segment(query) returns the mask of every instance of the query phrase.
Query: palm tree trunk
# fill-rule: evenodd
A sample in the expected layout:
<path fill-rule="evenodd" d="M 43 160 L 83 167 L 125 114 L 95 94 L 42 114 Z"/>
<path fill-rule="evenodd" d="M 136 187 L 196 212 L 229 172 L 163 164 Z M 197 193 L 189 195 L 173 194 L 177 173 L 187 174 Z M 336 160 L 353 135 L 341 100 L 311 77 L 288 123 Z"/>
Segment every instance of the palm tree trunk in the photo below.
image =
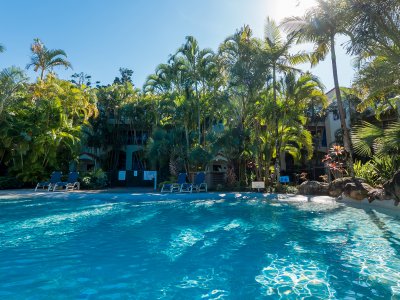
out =
<path fill-rule="evenodd" d="M 355 177 L 354 172 L 353 161 L 353 157 L 352 146 L 349 131 L 347 127 L 345 117 L 346 117 L 341 96 L 338 78 L 337 69 L 335 49 L 335 45 L 334 34 L 331 37 L 331 55 L 333 75 L 336 95 L 338 107 L 340 117 L 341 127 L 343 131 L 343 137 L 345 150 L 347 151 L 348 155 L 347 161 L 350 175 L 353 179 Z"/>
<path fill-rule="evenodd" d="M 201 124 L 200 115 L 201 117 L 200 110 L 200 98 L 198 92 L 198 85 L 196 80 L 195 87 L 196 92 L 197 106 L 197 112 L 198 122 L 197 127 L 198 125 L 198 144 L 201 145 Z"/>
<path fill-rule="evenodd" d="M 187 155 L 186 159 L 188 159 L 189 155 L 189 146 L 190 148 L 189 141 L 189 133 L 188 126 L 185 122 L 184 126 L 185 132 L 186 148 L 186 157 Z"/>
<path fill-rule="evenodd" d="M 276 153 L 275 164 L 275 176 L 277 188 L 279 186 L 280 168 L 280 156 L 279 137 L 278 139 L 279 131 L 279 117 L 277 111 L 275 113 L 275 139 L 276 137 L 275 144 Z M 274 63 L 273 68 L 273 95 L 275 106 L 276 111 L 278 106 L 277 101 L 277 93 L 276 88 L 277 90 L 276 83 L 276 66 Z"/>

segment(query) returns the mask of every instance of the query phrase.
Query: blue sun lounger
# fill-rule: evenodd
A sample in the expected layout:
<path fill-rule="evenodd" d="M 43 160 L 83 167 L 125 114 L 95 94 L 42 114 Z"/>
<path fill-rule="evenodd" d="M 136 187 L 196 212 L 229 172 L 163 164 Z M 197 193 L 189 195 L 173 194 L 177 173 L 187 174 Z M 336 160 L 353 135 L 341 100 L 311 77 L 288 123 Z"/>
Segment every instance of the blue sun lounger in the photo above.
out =
<path fill-rule="evenodd" d="M 52 171 L 49 181 L 36 183 L 38 184 L 36 186 L 35 189 L 36 192 L 38 188 L 42 188 L 43 189 L 47 188 L 48 191 L 52 190 L 54 185 L 58 182 L 62 180 L 61 179 L 62 172 L 58 171 L 54 171 L 53 173 Z"/>
<path fill-rule="evenodd" d="M 70 172 L 68 176 L 68 178 L 66 182 L 62 182 L 61 179 L 59 182 L 55 183 L 53 187 L 53 191 L 56 191 L 58 187 L 62 189 L 65 188 L 66 192 L 68 190 L 80 189 L 80 184 L 78 180 L 79 174 L 79 172 Z"/>
<path fill-rule="evenodd" d="M 194 181 L 194 183 L 186 183 L 182 185 L 181 184 L 180 192 L 188 192 L 192 193 L 194 191 L 198 192 L 203 191 L 207 192 L 207 184 L 205 181 L 205 174 L 204 172 L 200 172 L 196 174 Z"/>
<path fill-rule="evenodd" d="M 161 193 L 166 192 L 171 192 L 169 193 L 175 192 L 179 192 L 181 188 L 182 185 L 185 184 L 187 175 L 186 173 L 179 173 L 177 183 L 171 183 L 163 184 L 162 188 L 161 189 Z"/>
<path fill-rule="evenodd" d="M 200 172 L 196 174 L 196 175 L 192 189 L 193 190 L 197 191 L 195 192 L 200 192 L 202 191 L 207 192 L 207 184 L 205 180 L 205 174 L 204 172 Z"/>

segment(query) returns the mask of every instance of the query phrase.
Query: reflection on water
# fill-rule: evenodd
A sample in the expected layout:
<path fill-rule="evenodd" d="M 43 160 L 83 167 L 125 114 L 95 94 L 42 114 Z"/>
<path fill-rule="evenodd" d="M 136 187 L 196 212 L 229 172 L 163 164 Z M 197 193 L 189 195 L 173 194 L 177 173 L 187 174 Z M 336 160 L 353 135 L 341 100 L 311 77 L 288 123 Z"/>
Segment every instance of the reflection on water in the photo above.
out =
<path fill-rule="evenodd" d="M 282 201 L 238 197 L 234 200 L 184 200 L 118 201 L 118 199 L 101 200 L 95 198 L 67 201 L 62 198 L 11 199 L 0 201 L 0 299 L 49 298 L 67 298 L 98 299 L 145 298 L 190 299 L 194 298 L 217 299 L 235 298 L 242 299 L 266 298 L 277 299 L 389 299 L 400 294 L 400 222 L 396 218 L 376 212 L 353 208 L 332 202 Z"/>

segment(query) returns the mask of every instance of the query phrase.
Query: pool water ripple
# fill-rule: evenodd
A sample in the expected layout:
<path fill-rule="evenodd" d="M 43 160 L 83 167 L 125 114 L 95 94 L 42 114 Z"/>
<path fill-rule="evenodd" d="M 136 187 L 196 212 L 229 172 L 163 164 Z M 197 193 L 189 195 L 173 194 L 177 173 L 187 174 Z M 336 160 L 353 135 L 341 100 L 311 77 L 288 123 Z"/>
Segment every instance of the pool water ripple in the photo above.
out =
<path fill-rule="evenodd" d="M 95 194 L 92 199 L 77 199 L 66 201 L 62 198 L 9 199 L 0 201 L 0 299 L 119 299 L 123 298 L 144 299 L 359 299 L 395 299 L 400 296 L 400 221 L 396 218 L 373 211 L 348 207 L 337 203 L 294 202 L 238 197 L 234 200 L 170 200 L 118 201 L 117 197 L 106 200 L 96 199 Z"/>

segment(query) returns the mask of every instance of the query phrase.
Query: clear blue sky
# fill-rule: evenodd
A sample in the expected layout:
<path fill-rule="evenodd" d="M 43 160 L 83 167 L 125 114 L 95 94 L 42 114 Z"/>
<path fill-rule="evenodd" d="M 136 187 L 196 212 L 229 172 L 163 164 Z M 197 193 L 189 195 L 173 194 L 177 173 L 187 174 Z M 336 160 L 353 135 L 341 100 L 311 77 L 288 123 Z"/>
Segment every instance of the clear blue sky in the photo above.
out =
<path fill-rule="evenodd" d="M 29 61 L 31 44 L 34 38 L 38 37 L 50 48 L 59 48 L 65 50 L 74 70 L 65 71 L 61 69 L 56 70 L 61 78 L 69 79 L 74 72 L 85 72 L 103 84 L 111 83 L 121 66 L 134 70 L 134 84 L 141 88 L 146 76 L 153 72 L 156 66 L 167 61 L 169 54 L 173 53 L 184 41 L 186 35 L 194 35 L 198 40 L 201 47 L 209 47 L 215 50 L 221 42 L 244 24 L 249 24 L 257 37 L 262 37 L 264 23 L 267 15 L 278 20 L 290 15 L 302 13 L 305 7 L 309 7 L 314 0 L 228 0 L 155 0 L 151 1 L 141 0 L 66 0 L 62 1 L 52 0 L 2 0 L 0 26 L 2 30 L 0 41 L 6 48 L 6 52 L 0 54 L 0 68 L 15 65 L 24 68 Z M 349 85 L 353 76 L 350 58 L 342 50 L 338 49 L 339 72 L 340 84 L 344 86 Z M 329 60 L 314 68 L 313 72 L 321 78 L 327 89 L 332 88 L 333 84 Z M 35 78 L 36 74 L 32 71 L 27 71 L 30 77 Z"/>

